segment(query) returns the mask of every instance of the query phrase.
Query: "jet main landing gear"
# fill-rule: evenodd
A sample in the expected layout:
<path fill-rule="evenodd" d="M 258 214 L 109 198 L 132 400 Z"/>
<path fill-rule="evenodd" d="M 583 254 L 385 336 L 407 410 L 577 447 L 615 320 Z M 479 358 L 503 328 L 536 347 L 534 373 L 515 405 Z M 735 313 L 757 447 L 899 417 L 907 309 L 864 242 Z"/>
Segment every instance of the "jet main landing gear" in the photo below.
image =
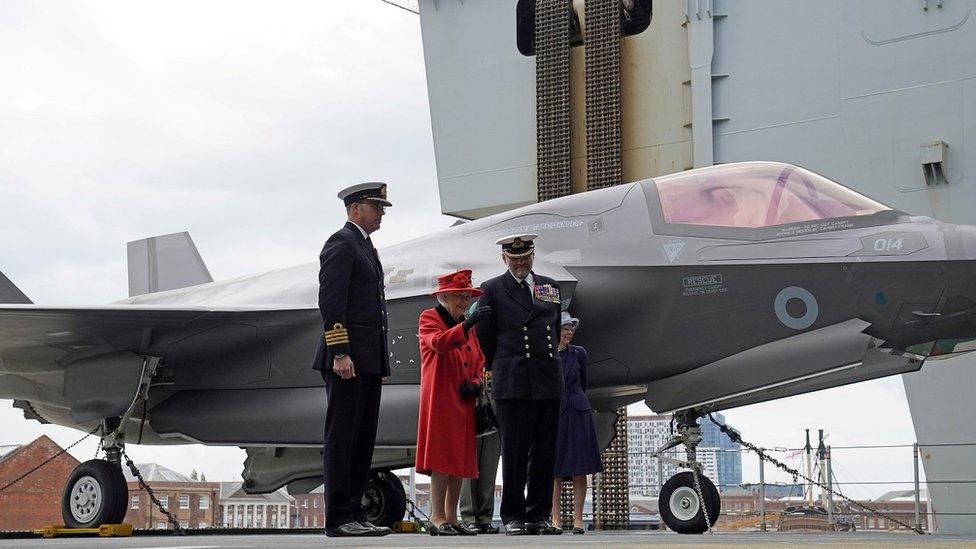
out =
<path fill-rule="evenodd" d="M 125 412 L 119 417 L 110 417 L 103 420 L 101 426 L 101 446 L 105 454 L 105 459 L 93 459 L 82 463 L 71 472 L 62 493 L 61 508 L 64 525 L 69 528 L 97 528 L 103 525 L 119 524 L 123 522 L 128 508 L 128 486 L 122 471 L 122 456 L 125 444 L 124 428 L 135 410 L 137 403 L 148 399 L 148 391 L 161 360 L 157 357 L 145 357 L 138 384 L 131 402 Z"/>
<path fill-rule="evenodd" d="M 118 418 L 103 423 L 103 432 L 110 432 L 110 435 L 102 437 L 107 459 L 94 459 L 83 462 L 72 471 L 63 490 L 61 504 L 62 516 L 65 526 L 69 528 L 97 528 L 104 524 L 121 524 L 127 511 L 128 495 L 128 487 L 121 469 L 120 457 L 122 440 L 114 436 L 118 423 Z"/>
<path fill-rule="evenodd" d="M 682 468 L 691 469 L 675 474 L 664 484 L 659 495 L 659 513 L 666 526 L 676 532 L 686 534 L 700 534 L 710 530 L 717 520 L 720 512 L 720 497 L 717 488 L 701 471 L 701 464 L 697 461 L 696 450 L 701 440 L 701 429 L 696 421 L 704 415 L 695 409 L 675 413 L 674 417 L 678 428 L 669 441 L 651 455 L 674 463 Z M 686 457 L 684 461 L 661 456 L 662 453 L 679 445 L 685 445 Z"/>
<path fill-rule="evenodd" d="M 388 470 L 380 470 L 371 472 L 362 502 L 368 521 L 375 525 L 380 526 L 392 527 L 394 523 L 403 519 L 406 511 L 406 496 L 403 485 L 397 476 Z"/>

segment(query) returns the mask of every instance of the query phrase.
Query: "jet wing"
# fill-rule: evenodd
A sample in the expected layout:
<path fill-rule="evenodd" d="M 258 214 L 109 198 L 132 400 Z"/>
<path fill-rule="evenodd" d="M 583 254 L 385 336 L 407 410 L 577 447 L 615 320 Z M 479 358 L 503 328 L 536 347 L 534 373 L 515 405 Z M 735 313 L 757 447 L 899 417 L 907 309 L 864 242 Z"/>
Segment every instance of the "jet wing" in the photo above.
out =
<path fill-rule="evenodd" d="M 267 379 L 271 366 L 270 340 L 298 325 L 314 335 L 314 326 L 320 323 L 318 310 L 310 308 L 238 307 L 215 308 L 186 306 L 142 305 L 117 305 L 55 308 L 30 305 L 1 305 L 0 310 L 0 397 L 28 401 L 59 417 L 56 422 L 70 421 L 79 423 L 111 415 L 128 405 L 140 376 L 144 356 L 160 356 L 185 384 L 244 384 Z"/>

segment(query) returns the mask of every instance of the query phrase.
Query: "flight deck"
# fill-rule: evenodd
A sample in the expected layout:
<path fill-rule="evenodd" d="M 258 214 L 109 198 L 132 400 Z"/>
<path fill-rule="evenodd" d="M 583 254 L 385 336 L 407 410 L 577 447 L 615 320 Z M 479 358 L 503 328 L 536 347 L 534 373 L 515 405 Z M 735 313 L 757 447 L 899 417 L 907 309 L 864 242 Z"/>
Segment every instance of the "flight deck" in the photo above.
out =
<path fill-rule="evenodd" d="M 380 538 L 328 538 L 321 534 L 230 535 L 138 536 L 129 538 L 41 539 L 0 539 L 0 548 L 30 548 L 67 547 L 74 549 L 143 548 L 218 549 L 276 547 L 473 547 L 547 547 L 560 546 L 565 548 L 610 547 L 617 549 L 644 547 L 690 547 L 716 549 L 727 548 L 797 547 L 812 546 L 823 548 L 866 549 L 932 547 L 956 549 L 976 547 L 976 536 L 925 535 L 872 533 L 795 534 L 779 533 L 721 533 L 699 536 L 689 536 L 666 532 L 627 532 L 589 532 L 585 535 L 537 536 L 515 536 L 495 535 L 442 539 L 423 534 L 395 534 Z"/>

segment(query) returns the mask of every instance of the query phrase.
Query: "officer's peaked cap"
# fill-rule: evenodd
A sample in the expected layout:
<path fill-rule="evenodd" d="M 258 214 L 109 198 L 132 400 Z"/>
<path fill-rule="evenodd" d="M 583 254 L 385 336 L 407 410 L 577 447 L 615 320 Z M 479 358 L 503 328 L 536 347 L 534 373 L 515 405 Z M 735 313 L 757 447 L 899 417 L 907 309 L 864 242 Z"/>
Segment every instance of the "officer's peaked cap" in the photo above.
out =
<path fill-rule="evenodd" d="M 519 234 L 504 237 L 497 240 L 496 244 L 501 245 L 503 253 L 510 257 L 516 258 L 526 256 L 533 252 L 534 248 L 533 240 L 539 236 L 535 234 Z"/>
<path fill-rule="evenodd" d="M 390 207 L 393 205 L 387 199 L 387 184 L 382 182 L 368 182 L 351 186 L 340 191 L 337 196 L 342 200 L 346 206 L 358 202 L 368 201 L 378 203 L 386 207 Z"/>

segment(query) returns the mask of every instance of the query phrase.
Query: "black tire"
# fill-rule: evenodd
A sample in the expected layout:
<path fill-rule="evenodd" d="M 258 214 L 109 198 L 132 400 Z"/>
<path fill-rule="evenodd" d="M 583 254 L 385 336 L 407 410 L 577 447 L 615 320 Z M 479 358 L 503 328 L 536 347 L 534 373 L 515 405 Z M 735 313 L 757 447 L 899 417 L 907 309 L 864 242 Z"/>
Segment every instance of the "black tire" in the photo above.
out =
<path fill-rule="evenodd" d="M 81 464 L 73 470 L 67 481 L 62 494 L 61 506 L 64 523 L 68 528 L 96 528 L 104 524 L 119 524 L 124 520 L 127 508 L 128 494 L 127 484 L 119 466 L 105 460 L 90 460 Z"/>
<path fill-rule="evenodd" d="M 399 478 L 391 472 L 383 470 L 372 472 L 369 479 L 363 499 L 362 504 L 367 515 L 367 520 L 375 525 L 391 527 L 394 523 L 403 519 L 406 509 L 406 494 Z"/>
<path fill-rule="evenodd" d="M 684 534 L 702 534 L 708 529 L 698 496 L 694 488 L 694 477 L 692 472 L 684 471 L 673 476 L 663 485 L 659 498 L 659 513 L 666 526 L 676 532 Z M 720 497 L 718 491 L 712 482 L 705 476 L 699 475 L 703 495 L 705 499 L 704 506 L 708 513 L 709 522 L 714 525 L 718 518 L 720 511 Z"/>

